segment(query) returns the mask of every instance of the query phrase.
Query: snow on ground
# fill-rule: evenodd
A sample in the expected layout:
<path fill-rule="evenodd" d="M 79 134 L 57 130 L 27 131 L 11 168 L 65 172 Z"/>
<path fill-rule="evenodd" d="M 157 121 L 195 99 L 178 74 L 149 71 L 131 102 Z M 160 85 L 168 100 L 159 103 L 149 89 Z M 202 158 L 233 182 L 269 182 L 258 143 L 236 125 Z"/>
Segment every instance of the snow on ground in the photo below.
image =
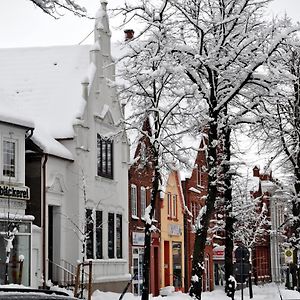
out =
<path fill-rule="evenodd" d="M 253 300 L 281 300 L 278 290 L 278 288 L 276 284 L 273 283 L 260 286 L 253 286 Z M 212 292 L 206 292 L 202 294 L 202 300 L 230 300 L 230 298 L 226 296 L 223 289 L 219 288 Z M 102 292 L 98 290 L 93 293 L 92 300 L 119 300 L 120 294 L 109 292 Z M 168 296 L 162 297 L 163 296 L 154 297 L 150 297 L 151 300 L 189 300 L 193 299 L 186 294 L 179 292 L 175 292 Z M 285 290 L 283 286 L 280 286 L 280 291 L 282 296 L 282 300 L 300 300 L 300 293 L 296 291 Z M 138 300 L 141 298 L 130 293 L 125 293 L 123 300 Z M 250 299 L 249 294 L 249 290 L 247 287 L 244 291 L 244 300 Z M 237 291 L 235 294 L 235 300 L 241 300 L 241 291 Z"/>

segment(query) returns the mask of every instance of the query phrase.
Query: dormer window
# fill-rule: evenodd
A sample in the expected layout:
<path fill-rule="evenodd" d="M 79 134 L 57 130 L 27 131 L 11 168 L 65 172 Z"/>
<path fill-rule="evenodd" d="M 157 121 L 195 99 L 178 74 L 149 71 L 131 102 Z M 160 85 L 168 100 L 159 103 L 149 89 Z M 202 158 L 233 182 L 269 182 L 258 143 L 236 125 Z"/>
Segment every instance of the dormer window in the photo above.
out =
<path fill-rule="evenodd" d="M 113 141 L 109 139 L 105 139 L 98 134 L 97 137 L 97 172 L 98 176 L 100 176 L 108 178 L 113 179 Z"/>
<path fill-rule="evenodd" d="M 16 176 L 16 142 L 8 140 L 4 140 L 3 143 L 3 176 L 15 178 Z"/>

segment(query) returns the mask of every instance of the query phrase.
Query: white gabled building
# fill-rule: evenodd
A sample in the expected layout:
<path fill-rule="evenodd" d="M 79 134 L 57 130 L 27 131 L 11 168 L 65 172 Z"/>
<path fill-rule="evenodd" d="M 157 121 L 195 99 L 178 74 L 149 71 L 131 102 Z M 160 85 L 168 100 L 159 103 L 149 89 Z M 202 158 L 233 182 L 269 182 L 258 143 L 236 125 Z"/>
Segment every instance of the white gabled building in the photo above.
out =
<path fill-rule="evenodd" d="M 114 63 L 111 57 L 110 44 L 110 32 L 105 0 L 101 0 L 101 7 L 96 16 L 95 27 L 95 42 L 93 46 L 69 46 L 21 49 L 0 49 L 0 78 L 2 85 L 0 95 L 6 96 L 0 98 L 1 105 L 9 106 L 21 115 L 25 115 L 35 121 L 35 128 L 32 138 L 27 144 L 26 159 L 26 183 L 31 189 L 31 199 L 28 204 L 27 213 L 35 216 L 35 223 L 38 227 L 34 235 L 32 255 L 31 285 L 36 286 L 41 285 L 41 279 L 61 283 L 66 279 L 66 270 L 73 272 L 78 260 L 82 260 L 83 232 L 88 228 L 85 256 L 93 261 L 93 278 L 94 288 L 113 291 L 122 291 L 130 277 L 128 266 L 128 144 L 124 129 L 121 125 L 122 113 L 115 90 L 109 82 L 114 80 Z"/>

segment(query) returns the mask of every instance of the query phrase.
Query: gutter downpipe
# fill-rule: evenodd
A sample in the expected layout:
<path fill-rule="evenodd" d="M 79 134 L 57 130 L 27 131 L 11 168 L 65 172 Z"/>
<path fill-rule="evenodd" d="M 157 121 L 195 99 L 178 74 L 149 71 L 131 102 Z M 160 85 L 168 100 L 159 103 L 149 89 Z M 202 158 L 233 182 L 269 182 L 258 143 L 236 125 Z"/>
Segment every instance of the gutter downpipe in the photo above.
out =
<path fill-rule="evenodd" d="M 48 154 L 45 154 L 44 159 L 42 166 L 43 181 L 42 184 L 43 191 L 42 198 L 42 268 L 43 284 L 43 288 L 46 288 L 46 164 L 48 160 Z"/>

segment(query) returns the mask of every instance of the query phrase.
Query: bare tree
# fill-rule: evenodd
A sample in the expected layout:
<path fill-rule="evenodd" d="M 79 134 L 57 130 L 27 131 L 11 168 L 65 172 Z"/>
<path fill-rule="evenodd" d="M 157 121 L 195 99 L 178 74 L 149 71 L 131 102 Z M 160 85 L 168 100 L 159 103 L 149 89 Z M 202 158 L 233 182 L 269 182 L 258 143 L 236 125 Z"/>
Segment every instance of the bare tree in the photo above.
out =
<path fill-rule="evenodd" d="M 62 16 L 64 11 L 68 11 L 74 13 L 74 15 L 81 17 L 87 17 L 87 13 L 86 9 L 78 4 L 77 5 L 77 1 L 71 0 L 28 0 L 30 1 L 39 8 L 45 13 L 57 19 L 58 18 Z"/>
<path fill-rule="evenodd" d="M 265 117 L 259 126 L 255 126 L 252 130 L 257 132 L 264 144 L 265 151 L 272 151 L 272 160 L 290 176 L 286 179 L 291 187 L 291 215 L 289 219 L 291 220 L 291 231 L 290 242 L 294 250 L 294 261 L 296 264 L 297 258 L 297 254 L 300 248 L 300 169 L 300 72 L 300 41 L 296 36 L 292 36 L 288 41 L 277 50 L 276 55 L 276 61 L 268 66 L 268 72 L 273 83 L 270 97 L 264 97 L 264 105 L 259 113 Z M 286 19 L 282 20 L 282 27 L 292 27 L 290 20 Z M 300 285 L 300 268 L 298 271 L 298 289 Z M 295 279 L 293 284 L 295 287 L 297 283 Z M 280 67 L 274 68 L 275 63 Z"/>
<path fill-rule="evenodd" d="M 155 227 L 153 221 L 154 212 L 162 183 L 162 168 L 168 168 L 178 162 L 185 164 L 187 160 L 185 154 L 189 150 L 181 148 L 181 137 L 191 130 L 184 125 L 188 118 L 185 109 L 194 98 L 195 89 L 191 87 L 185 88 L 177 84 L 183 81 L 180 70 L 173 58 L 173 54 L 170 50 L 166 36 L 168 32 L 164 22 L 164 13 L 167 8 L 164 2 L 157 6 L 145 2 L 141 4 L 144 11 L 138 16 L 144 20 L 149 29 L 145 34 L 138 39 L 127 41 L 125 45 L 125 54 L 120 61 L 120 76 L 126 80 L 120 91 L 121 101 L 126 102 L 126 109 L 128 116 L 125 121 L 128 131 L 136 131 L 139 138 L 143 135 L 149 143 L 148 158 L 151 162 L 153 171 L 151 201 L 145 212 L 145 239 L 143 269 L 143 281 L 142 300 L 149 299 L 150 267 L 151 234 Z M 143 130 L 143 124 L 149 119 L 150 130 Z M 130 14 L 130 8 L 126 13 Z"/>

